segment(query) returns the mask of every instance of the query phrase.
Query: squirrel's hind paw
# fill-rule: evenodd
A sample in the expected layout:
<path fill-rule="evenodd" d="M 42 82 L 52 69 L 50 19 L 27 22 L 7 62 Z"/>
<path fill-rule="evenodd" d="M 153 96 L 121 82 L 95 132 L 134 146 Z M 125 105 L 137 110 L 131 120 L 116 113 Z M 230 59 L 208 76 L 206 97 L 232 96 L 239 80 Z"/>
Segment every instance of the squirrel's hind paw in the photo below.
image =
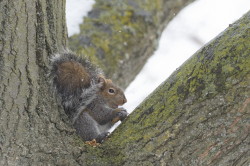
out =
<path fill-rule="evenodd" d="M 103 141 L 107 139 L 107 138 L 110 134 L 110 132 L 104 132 L 100 134 L 99 134 L 97 138 L 96 137 L 96 142 L 99 143 L 103 143 Z"/>

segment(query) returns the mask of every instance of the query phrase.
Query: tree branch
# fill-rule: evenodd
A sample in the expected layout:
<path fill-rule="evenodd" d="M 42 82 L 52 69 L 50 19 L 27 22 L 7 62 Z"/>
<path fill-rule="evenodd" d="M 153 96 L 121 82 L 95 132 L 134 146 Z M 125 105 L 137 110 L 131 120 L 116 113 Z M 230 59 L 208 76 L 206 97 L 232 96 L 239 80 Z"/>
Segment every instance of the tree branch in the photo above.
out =
<path fill-rule="evenodd" d="M 249 84 L 250 80 L 250 51 L 248 46 L 250 45 L 250 11 L 245 16 L 235 23 L 200 50 L 187 61 L 176 71 L 145 100 L 115 131 L 111 136 L 110 140 L 106 141 L 98 150 L 91 149 L 91 158 L 85 158 L 80 162 L 85 163 L 98 164 L 103 163 L 107 165 L 228 165 L 247 165 L 249 156 L 249 132 L 250 88 Z M 92 157 L 97 159 L 92 161 Z"/>
<path fill-rule="evenodd" d="M 169 22 L 181 9 L 194 0 L 178 0 L 180 1 L 170 0 L 145 1 L 137 0 L 109 1 L 98 0 L 82 25 L 80 34 L 72 36 L 69 41 L 71 49 L 78 52 L 78 53 L 87 55 L 104 69 L 104 73 L 109 77 L 110 77 L 123 87 L 125 87 L 132 81 L 142 68 L 149 56 L 151 56 L 158 45 L 158 41 L 163 30 Z"/>

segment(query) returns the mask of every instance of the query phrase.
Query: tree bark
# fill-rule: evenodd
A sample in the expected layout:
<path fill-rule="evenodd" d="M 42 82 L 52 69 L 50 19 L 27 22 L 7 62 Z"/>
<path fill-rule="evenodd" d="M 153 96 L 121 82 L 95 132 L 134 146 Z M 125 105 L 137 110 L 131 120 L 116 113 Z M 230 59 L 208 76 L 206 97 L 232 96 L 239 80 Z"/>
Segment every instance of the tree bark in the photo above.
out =
<path fill-rule="evenodd" d="M 181 9 L 194 0 L 162 0 L 152 1 L 148 0 L 144 1 L 138 0 L 109 1 L 97 0 L 92 10 L 81 26 L 81 33 L 73 36 L 69 39 L 70 48 L 80 54 L 84 54 L 90 57 L 94 61 L 103 69 L 105 74 L 119 85 L 124 88 L 132 81 L 142 68 L 149 56 L 151 56 L 158 45 L 159 38 L 163 30 L 169 22 Z"/>
<path fill-rule="evenodd" d="M 99 148 L 87 148 L 87 156 L 84 152 L 79 158 L 79 162 L 83 164 L 94 165 L 167 165 L 171 166 L 186 165 L 239 165 L 248 166 L 250 163 L 249 157 L 250 139 L 250 70 L 250 11 L 244 17 L 235 23 L 200 50 L 187 61 L 163 83 L 124 121 L 104 144 Z"/>
<path fill-rule="evenodd" d="M 49 58 L 52 52 L 56 52 L 61 47 L 66 47 L 67 41 L 67 36 L 64 11 L 65 11 L 65 1 L 59 0 L 30 0 L 26 1 L 6 0 L 0 0 L 0 23 L 1 21 L 0 30 L 0 120 L 0 165 L 6 166 L 7 165 L 55 165 L 55 163 L 62 161 L 64 157 L 68 155 L 67 152 L 68 147 L 72 151 L 69 141 L 74 139 L 66 132 L 72 130 L 61 120 L 64 114 L 58 105 L 52 93 L 49 84 Z M 75 163 L 75 160 L 69 158 L 69 162 Z"/>
<path fill-rule="evenodd" d="M 85 148 L 81 139 L 75 135 L 74 131 L 62 109 L 56 100 L 51 87 L 49 75 L 50 65 L 49 59 L 52 54 L 67 47 L 67 35 L 65 21 L 65 1 L 57 0 L 36 0 L 24 1 L 2 0 L 0 3 L 0 12 L 1 10 L 0 20 L 1 24 L 0 29 L 0 108 L 0 165 L 79 165 L 78 158 L 83 152 Z"/>

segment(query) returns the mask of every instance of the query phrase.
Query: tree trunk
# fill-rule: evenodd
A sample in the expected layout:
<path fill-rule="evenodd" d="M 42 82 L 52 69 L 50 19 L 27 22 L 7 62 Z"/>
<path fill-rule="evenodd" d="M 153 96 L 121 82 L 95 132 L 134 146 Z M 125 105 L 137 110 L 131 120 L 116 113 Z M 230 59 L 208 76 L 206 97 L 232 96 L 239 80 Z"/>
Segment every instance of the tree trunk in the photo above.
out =
<path fill-rule="evenodd" d="M 169 22 L 181 9 L 194 0 L 160 0 L 154 1 L 148 0 L 144 1 L 140 0 L 132 0 L 112 1 L 96 0 L 96 3 L 81 27 L 80 33 L 71 37 L 69 41 L 71 49 L 78 52 L 78 53 L 87 55 L 101 67 L 104 71 L 104 73 L 118 84 L 124 88 L 132 81 L 142 68 L 149 56 L 151 56 L 158 45 L 159 38 L 164 28 Z"/>
<path fill-rule="evenodd" d="M 250 83 L 250 51 L 249 47 L 250 43 L 250 11 L 244 17 L 232 25 L 215 39 L 200 50 L 187 61 L 176 71 L 161 85 L 124 121 L 104 144 L 99 148 L 88 148 L 86 152 L 79 157 L 79 163 L 91 165 L 165 165 L 173 166 L 186 165 L 241 165 L 248 166 L 250 163 L 249 157 L 250 139 Z"/>
<path fill-rule="evenodd" d="M 55 1 L 47 0 L 29 0 L 25 1 L 13 0 L 0 0 L 0 23 L 1 21 L 0 30 L 0 120 L 0 165 L 48 165 L 52 165 L 63 160 L 67 153 L 68 147 L 72 151 L 69 141 L 74 139 L 66 132 L 73 131 L 61 119 L 60 113 L 63 113 L 56 101 L 49 86 L 49 80 L 48 76 L 49 70 L 49 56 L 53 52 L 57 51 L 59 47 L 66 47 L 67 35 L 65 21 L 65 1 L 59 0 Z M 69 162 L 75 163 L 75 160 L 69 158 Z"/>

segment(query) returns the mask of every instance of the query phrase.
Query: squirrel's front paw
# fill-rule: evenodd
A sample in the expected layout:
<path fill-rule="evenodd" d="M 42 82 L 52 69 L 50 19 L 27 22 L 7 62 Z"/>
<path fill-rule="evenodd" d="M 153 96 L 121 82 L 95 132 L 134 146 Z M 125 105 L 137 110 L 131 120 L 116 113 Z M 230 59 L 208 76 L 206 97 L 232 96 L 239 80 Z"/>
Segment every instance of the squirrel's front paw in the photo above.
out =
<path fill-rule="evenodd" d="M 123 121 L 128 115 L 127 111 L 123 108 L 122 107 L 120 112 L 118 112 L 118 116 L 119 115 L 121 121 Z"/>
<path fill-rule="evenodd" d="M 114 123 L 115 123 L 120 120 L 123 121 L 128 115 L 127 111 L 123 108 L 117 108 L 116 115 L 116 117 L 111 121 Z"/>

